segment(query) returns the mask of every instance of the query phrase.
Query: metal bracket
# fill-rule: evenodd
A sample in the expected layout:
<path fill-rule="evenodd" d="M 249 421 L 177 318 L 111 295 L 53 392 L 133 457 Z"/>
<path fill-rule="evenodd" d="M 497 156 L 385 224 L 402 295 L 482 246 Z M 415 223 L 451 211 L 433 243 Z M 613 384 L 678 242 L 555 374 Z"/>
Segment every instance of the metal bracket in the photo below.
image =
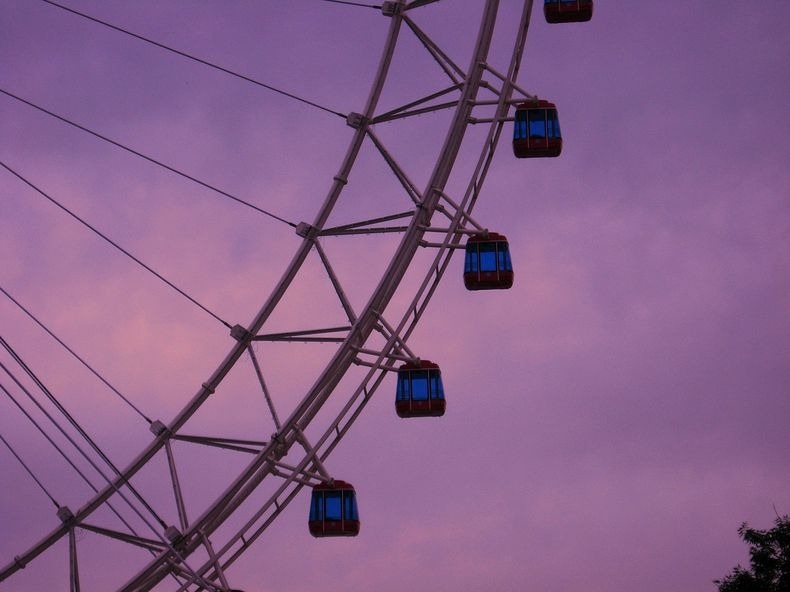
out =
<path fill-rule="evenodd" d="M 235 339 L 240 342 L 250 342 L 253 338 L 253 334 L 241 325 L 238 324 L 231 328 L 230 335 Z"/>
<path fill-rule="evenodd" d="M 386 1 L 382 3 L 381 9 L 383 16 L 395 16 L 399 11 L 400 6 L 398 2 L 394 1 Z"/>
<path fill-rule="evenodd" d="M 280 433 L 275 433 L 271 435 L 272 450 L 271 452 L 276 462 L 280 461 L 286 454 L 288 452 L 288 448 L 282 437 Z"/>
<path fill-rule="evenodd" d="M 171 525 L 166 528 L 164 534 L 167 539 L 175 550 L 180 553 L 184 549 L 186 544 L 186 540 L 183 534 L 176 527 Z"/>
<path fill-rule="evenodd" d="M 318 234 L 318 230 L 313 226 L 305 222 L 300 222 L 296 227 L 295 231 L 297 235 L 309 240 L 313 240 Z"/>
<path fill-rule="evenodd" d="M 352 112 L 347 115 L 346 122 L 349 126 L 355 129 L 359 129 L 366 123 L 366 119 L 364 115 L 357 113 Z"/>
<path fill-rule="evenodd" d="M 74 516 L 71 510 L 66 506 L 60 506 L 57 511 L 57 515 L 61 522 L 67 525 L 71 524 L 74 520 Z"/>
<path fill-rule="evenodd" d="M 152 433 L 157 437 L 161 436 L 166 433 L 168 430 L 165 424 L 158 420 L 154 420 L 150 425 L 149 428 Z"/>

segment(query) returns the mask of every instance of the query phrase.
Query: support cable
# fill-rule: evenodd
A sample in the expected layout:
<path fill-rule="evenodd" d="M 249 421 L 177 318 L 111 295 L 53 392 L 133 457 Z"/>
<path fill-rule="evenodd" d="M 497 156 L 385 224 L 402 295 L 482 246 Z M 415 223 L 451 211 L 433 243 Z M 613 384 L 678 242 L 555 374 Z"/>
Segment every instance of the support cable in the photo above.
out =
<path fill-rule="evenodd" d="M 9 353 L 16 363 L 20 366 L 39 389 L 95 452 L 118 477 L 122 476 L 121 472 L 67 410 L 29 367 L 19 355 L 1 335 L 0 337 L 0 345 Z M 89 459 L 87 455 L 65 432 L 62 428 L 33 396 L 13 376 L 5 365 L 0 362 L 0 366 L 17 384 L 43 413 L 90 463 L 106 481 L 111 482 L 98 467 Z M 126 484 L 137 499 L 164 529 L 167 525 L 136 489 L 127 480 Z"/>
<path fill-rule="evenodd" d="M 323 0 L 324 2 L 328 2 L 347 5 L 362 7 L 371 8 L 379 10 L 383 7 L 380 5 L 376 5 L 368 4 L 346 0 Z"/>
<path fill-rule="evenodd" d="M 60 4 L 51 0 L 41 0 L 46 3 L 86 19 L 160 48 L 232 76 L 300 102 L 346 119 L 346 115 L 291 93 L 282 90 L 226 68 L 155 41 L 112 24 Z"/>
<path fill-rule="evenodd" d="M 43 436 L 85 482 L 94 493 L 98 493 L 98 489 L 85 474 L 75 463 L 58 445 L 53 439 L 22 405 L 18 402 L 11 392 L 0 382 L 0 388 L 14 404 L 37 429 Z M 112 511 L 132 533 L 134 531 L 128 523 L 110 503 L 107 504 Z M 7 368 L 3 368 L 17 385 L 20 385 L 15 376 L 11 375 Z"/>
<path fill-rule="evenodd" d="M 85 459 L 128 505 L 132 510 L 153 532 L 158 534 L 160 539 L 184 566 L 181 571 L 181 575 L 188 578 L 193 582 L 197 582 L 206 588 L 217 590 L 214 585 L 206 581 L 189 566 L 174 545 L 156 530 L 151 522 L 144 515 L 127 497 L 120 489 L 119 485 L 114 484 L 95 463 L 51 416 L 1 361 L 0 367 L 28 397 L 36 406 L 55 426 L 60 432 L 76 449 Z M 94 492 L 99 493 L 97 489 L 86 476 L 14 397 L 1 382 L 0 389 L 4 392 L 81 477 L 85 480 Z M 167 528 L 166 524 L 134 488 L 129 481 L 125 479 L 125 484 L 150 513 L 163 529 Z M 135 531 L 131 526 L 108 501 L 107 504 L 113 512 L 130 531 L 136 535 Z M 9 353 L 16 358 L 16 354 L 11 349 Z M 121 476 L 111 463 L 107 461 L 114 470 Z M 0 340 L 5 345 L 4 340 L 0 336 Z M 27 370 L 22 361 L 23 368 Z M 33 380 L 39 380 L 33 376 Z"/>
<path fill-rule="evenodd" d="M 74 462 L 57 444 L 52 438 L 32 416 L 16 399 L 4 385 L 0 382 L 0 388 L 6 395 L 25 416 L 37 429 L 43 436 L 85 482 L 94 493 L 98 493 L 98 489 L 83 472 L 78 468 Z M 107 505 L 115 516 L 120 520 L 122 524 L 128 528 L 130 532 L 136 534 L 135 530 L 109 501 Z M 10 374 L 7 368 L 2 367 L 19 387 L 21 385 L 14 376 Z M 20 388 L 25 391 L 23 387 Z"/>
<path fill-rule="evenodd" d="M 0 291 L 30 318 L 55 340 L 67 351 L 119 397 L 149 424 L 153 421 L 148 417 L 126 397 L 93 368 L 69 346 L 64 342 L 8 292 L 0 285 Z"/>
<path fill-rule="evenodd" d="M 7 396 L 38 430 L 53 447 L 85 482 L 94 493 L 98 493 L 99 490 L 54 441 L 31 415 L 21 405 L 4 385 L 0 382 L 0 388 Z M 135 537 L 140 538 L 136 531 L 132 526 L 108 500 L 107 505 L 110 510 L 119 520 Z M 12 374 L 5 367 L 3 368 L 19 386 L 19 383 Z M 56 505 L 60 509 L 60 507 L 45 489 L 45 492 Z M 88 530 L 97 530 L 83 524 L 82 527 Z M 178 583 L 181 584 L 176 574 L 171 574 Z M 120 494 L 124 501 L 129 502 L 122 494 Z M 8 445 L 0 434 L 0 438 Z M 135 512 L 139 514 L 135 508 Z"/>
<path fill-rule="evenodd" d="M 78 129 L 160 167 L 195 183 L 216 193 L 290 226 L 296 228 L 296 224 L 259 207 L 249 202 L 198 179 L 158 160 L 120 143 L 54 112 L 16 95 L 0 87 L 0 93 L 5 95 L 29 106 Z"/>
<path fill-rule="evenodd" d="M 412 0 L 406 7 L 407 11 L 415 8 L 419 8 L 439 1 L 440 0 Z"/>
<path fill-rule="evenodd" d="M 65 452 L 61 448 L 46 431 L 18 401 L 8 389 L 0 382 L 0 388 L 6 395 L 27 418 L 53 447 L 75 471 L 88 485 L 94 492 L 98 492 L 98 489 L 85 474 Z M 20 388 L 30 396 L 24 388 L 5 366 L 0 363 L 0 365 L 3 369 Z"/>
<path fill-rule="evenodd" d="M 4 437 L 0 433 L 0 441 L 2 441 L 17 460 L 36 483 L 57 508 L 60 508 L 60 504 L 53 497 L 42 483 Z M 4 391 L 6 389 L 2 387 Z"/>
<path fill-rule="evenodd" d="M 201 309 L 231 330 L 232 325 L 223 319 L 150 267 L 122 247 L 107 236 L 74 213 L 41 189 L 35 185 L 2 161 L 0 161 L 0 165 L 45 198 L 68 214 L 146 270 Z"/>

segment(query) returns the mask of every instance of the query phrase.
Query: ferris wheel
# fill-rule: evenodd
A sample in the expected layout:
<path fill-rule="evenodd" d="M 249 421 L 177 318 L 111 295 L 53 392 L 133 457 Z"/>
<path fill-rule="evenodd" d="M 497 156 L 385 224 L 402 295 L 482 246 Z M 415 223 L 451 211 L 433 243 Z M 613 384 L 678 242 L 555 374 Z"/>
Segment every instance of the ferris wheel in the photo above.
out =
<path fill-rule="evenodd" d="M 459 63 L 420 22 L 438 0 L 394 0 L 375 7 L 389 24 L 365 105 L 359 112 L 342 113 L 352 138 L 313 219 L 290 223 L 298 243 L 284 272 L 251 320 L 245 324 L 224 322 L 232 347 L 179 411 L 168 421 L 147 417 L 152 440 L 127 466 L 118 469 L 106 459 L 105 481 L 80 507 L 58 506 L 55 524 L 38 541 L 0 564 L 0 581 L 12 585 L 20 571 L 46 569 L 52 556 L 68 566 L 63 578 L 72 591 L 86 589 L 96 562 L 80 549 L 80 533 L 92 533 L 123 557 L 124 571 L 113 589 L 128 591 L 161 590 L 226 592 L 234 589 L 232 566 L 267 530 L 304 488 L 311 490 L 308 529 L 316 537 L 355 536 L 361 528 L 353 475 L 334 473 L 330 457 L 380 387 L 394 384 L 394 414 L 406 419 L 441 416 L 452 403 L 452 393 L 444 393 L 438 352 L 415 351 L 408 343 L 446 272 L 456 249 L 465 252 L 464 272 L 452 280 L 471 290 L 508 289 L 514 282 L 507 239 L 472 216 L 503 133 L 514 127 L 513 150 L 516 157 L 557 156 L 562 148 L 556 106 L 519 87 L 518 76 L 533 7 L 532 0 L 523 0 L 518 26 L 502 27 L 499 0 L 487 0 L 465 34 L 475 37 L 472 54 Z M 402 37 L 412 37 L 435 64 L 437 75 L 426 93 L 382 109 L 381 100 Z M 389 145 L 401 125 L 437 115 L 444 124 L 443 139 L 430 159 L 425 182 Z M 231 393 L 244 389 L 254 383 L 258 432 L 272 435 L 262 440 L 212 432 L 206 415 L 211 406 L 233 405 Z M 375 214 L 342 207 L 344 194 L 364 172 L 363 153 L 379 159 L 397 190 L 382 198 L 386 212 Z M 296 316 L 280 311 L 306 276 L 319 270 L 332 290 L 334 306 L 311 306 L 310 298 L 295 298 L 305 309 Z M 211 477 L 210 497 L 188 505 L 187 467 L 179 453 L 200 455 L 201 450 L 222 451 L 221 461 L 206 453 L 202 470 Z M 338 245 L 361 237 L 381 237 L 387 245 L 368 254 L 375 267 L 362 271 L 342 259 Z M 592 1 L 545 1 L 548 22 L 584 21 L 591 17 Z M 299 393 L 281 363 L 295 346 L 322 345 L 318 363 L 300 365 Z M 500 65 L 489 58 L 494 43 L 510 48 Z M 136 484 L 157 466 L 165 477 L 147 481 L 145 494 Z M 472 168 L 456 166 L 460 153 L 472 154 Z M 35 184 L 5 165 L 6 170 L 42 193 Z M 156 504 L 168 498 L 170 511 Z M 497 37 L 503 27 L 509 37 Z"/>

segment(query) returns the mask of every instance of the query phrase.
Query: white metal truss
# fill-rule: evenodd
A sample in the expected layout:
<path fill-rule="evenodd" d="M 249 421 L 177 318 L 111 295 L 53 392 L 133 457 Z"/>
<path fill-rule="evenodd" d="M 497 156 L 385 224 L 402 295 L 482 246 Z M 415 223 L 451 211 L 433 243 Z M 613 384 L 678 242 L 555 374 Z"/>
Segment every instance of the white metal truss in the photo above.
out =
<path fill-rule="evenodd" d="M 471 217 L 516 93 L 530 98 L 516 83 L 530 19 L 532 0 L 525 0 L 507 72 L 500 73 L 487 63 L 500 0 L 486 0 L 468 69 L 462 69 L 412 20 L 410 12 L 432 3 L 428 0 L 385 2 L 381 11 L 392 20 L 364 112 L 350 115 L 347 122 L 355 129 L 347 153 L 314 220 L 296 228 L 302 241 L 277 285 L 249 324 L 232 328 L 233 347 L 188 403 L 167 425 L 157 420 L 150 425 L 155 439 L 122 472 L 77 511 L 61 508 L 59 526 L 0 570 L 0 581 L 9 577 L 66 536 L 68 540 L 71 591 L 80 591 L 77 530 L 85 530 L 144 549 L 151 557 L 120 589 L 129 592 L 156 589 L 166 578 L 174 591 L 229 590 L 227 569 L 257 540 L 303 487 L 332 479 L 326 461 L 397 362 L 417 359 L 407 344 L 464 236 L 487 231 Z M 236 439 L 188 432 L 190 419 L 219 387 L 244 355 L 249 357 L 276 432 L 267 440 Z M 141 469 L 161 455 L 169 468 L 168 490 L 175 501 L 177 523 L 149 538 L 94 523 L 94 514 L 117 498 Z M 364 142 L 372 143 L 414 207 L 383 216 L 327 228 L 327 221 L 343 191 Z M 325 237 L 398 232 L 402 239 L 365 306 L 355 311 L 330 256 L 321 244 Z M 349 324 L 273 332 L 266 325 L 312 252 L 319 257 Z M 397 161 L 371 125 L 409 118 L 436 110 L 454 110 L 447 134 L 429 179 L 421 191 L 410 178 L 408 168 Z M 286 408 L 268 388 L 265 368 L 253 346 L 258 343 L 296 342 L 329 344 L 337 349 L 294 408 Z M 414 34 L 450 82 L 447 86 L 385 113 L 377 113 L 379 99 L 404 24 Z M 188 515 L 173 442 L 184 446 L 220 448 L 248 459 L 242 470 L 199 515 Z M 460 195 L 448 195 L 447 184 L 470 124 L 489 125 L 474 170 L 465 178 L 465 191 Z M 404 313 L 389 310 L 389 305 L 420 248 L 436 252 Z M 350 368 L 366 368 L 354 388 L 338 388 Z M 269 498 L 251 510 L 244 502 L 266 483 Z M 334 416 L 313 424 L 330 397 L 336 403 Z M 430 225 L 436 212 L 443 226 Z M 486 108 L 487 117 L 475 116 L 480 108 Z M 233 528 L 224 527 L 233 515 Z"/>

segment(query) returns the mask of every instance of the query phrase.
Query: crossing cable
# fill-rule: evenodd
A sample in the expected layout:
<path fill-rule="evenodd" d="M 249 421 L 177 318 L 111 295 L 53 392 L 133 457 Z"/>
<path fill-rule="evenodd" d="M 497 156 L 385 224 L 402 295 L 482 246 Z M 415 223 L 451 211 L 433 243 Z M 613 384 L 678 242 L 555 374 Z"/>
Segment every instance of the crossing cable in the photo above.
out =
<path fill-rule="evenodd" d="M 60 505 L 54 498 L 42 483 L 5 438 L 0 433 L 0 441 L 2 441 L 12 454 L 36 483 L 53 503 L 58 509 Z M 0 384 L 0 386 L 5 392 L 5 388 Z"/>
<path fill-rule="evenodd" d="M 10 167 L 1 160 L 0 165 L 27 185 L 89 229 L 163 282 L 184 297 L 231 330 L 232 325 L 220 317 L 153 269 L 119 245 L 107 236 L 74 213 L 23 176 Z"/>
<path fill-rule="evenodd" d="M 4 385 L 0 382 L 0 388 L 6 395 L 37 429 L 43 436 L 85 482 L 94 493 L 98 493 L 98 489 L 68 455 L 64 452 L 44 429 L 16 399 Z M 110 502 L 106 503 L 112 512 L 133 534 L 137 535 L 135 530 Z M 19 384 L 16 378 L 9 374 L 14 382 Z"/>
<path fill-rule="evenodd" d="M 91 21 L 127 35 L 196 62 L 279 94 L 329 113 L 339 116 L 345 120 L 347 115 L 331 109 L 314 102 L 277 88 L 203 59 L 173 48 L 99 19 L 60 4 L 51 0 L 41 0 L 46 3 Z"/>
<path fill-rule="evenodd" d="M 0 383 L 0 388 L 6 395 L 27 418 L 38 430 L 53 447 L 75 471 L 88 485 L 97 494 L 98 489 L 66 453 L 62 449 L 44 429 L 20 403 L 16 399 L 4 384 Z M 21 386 L 19 382 L 0 361 L 0 365 L 18 386 L 25 392 L 25 388 Z"/>
<path fill-rule="evenodd" d="M 354 6 L 371 8 L 379 10 L 383 7 L 380 5 L 365 4 L 363 3 L 346 0 L 324 0 L 322 1 L 334 3 Z"/>
<path fill-rule="evenodd" d="M 178 175 L 214 192 L 231 199 L 256 211 L 295 228 L 296 224 L 276 215 L 240 198 L 196 178 L 156 159 L 109 138 L 80 124 L 79 124 L 30 101 L 16 95 L 0 87 L 1 93 L 91 135 Z"/>
<path fill-rule="evenodd" d="M 1 335 L 0 337 L 0 345 L 10 354 L 13 359 L 25 372 L 38 388 L 96 453 L 118 477 L 123 476 L 121 472 L 67 410 L 29 367 L 19 355 Z M 18 381 L 4 364 L 0 361 L 0 366 L 25 393 L 38 408 L 58 429 L 104 479 L 109 483 L 111 481 L 105 475 L 77 444 L 54 419 L 22 384 Z M 164 529 L 167 525 L 151 506 L 133 486 L 130 482 L 126 480 L 126 485 L 138 500 L 162 527 Z"/>
<path fill-rule="evenodd" d="M 167 539 L 156 531 L 148 519 L 129 500 L 120 490 L 118 485 L 111 482 L 65 432 L 61 426 L 56 423 L 50 418 L 59 430 L 77 449 L 89 463 L 114 489 L 118 494 L 130 507 L 134 512 L 153 532 L 157 533 L 162 541 L 171 551 L 179 562 L 184 565 L 184 570 L 190 574 L 188 577 L 193 581 L 201 582 L 206 590 L 217 590 L 217 588 L 206 581 L 200 576 L 186 563 L 181 555 Z M 41 433 L 97 495 L 99 490 L 54 441 L 51 437 L 16 399 L 4 385 L 0 382 L 0 388 Z M 27 390 L 10 371 L 0 362 L 0 366 L 6 372 L 17 385 L 37 406 L 48 418 L 49 416 Z M 139 537 L 136 531 L 132 526 L 108 500 L 106 504 L 112 512 L 132 534 Z M 163 528 L 167 525 L 155 514 L 153 514 Z M 136 495 L 140 497 L 128 481 L 124 482 Z M 178 582 L 178 576 L 171 574 L 174 579 Z"/>
<path fill-rule="evenodd" d="M 110 383 L 71 348 L 56 335 L 34 315 L 26 308 L 6 290 L 0 285 L 0 291 L 31 319 L 37 324 L 75 358 L 137 413 L 139 415 L 151 425 L 152 421 L 136 406 L 116 388 Z"/>

